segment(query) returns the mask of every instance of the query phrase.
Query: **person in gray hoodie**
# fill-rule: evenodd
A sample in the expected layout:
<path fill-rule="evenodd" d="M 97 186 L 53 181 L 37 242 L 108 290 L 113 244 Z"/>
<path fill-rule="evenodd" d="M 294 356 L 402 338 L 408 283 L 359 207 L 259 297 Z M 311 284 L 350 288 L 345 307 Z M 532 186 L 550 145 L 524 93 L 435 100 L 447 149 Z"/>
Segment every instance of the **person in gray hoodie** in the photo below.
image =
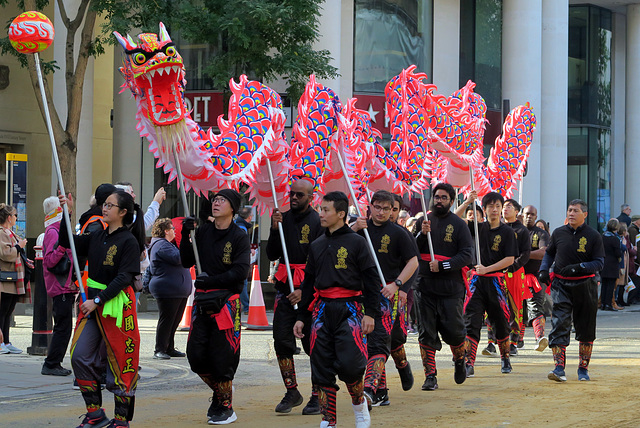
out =
<path fill-rule="evenodd" d="M 170 218 L 160 218 L 155 221 L 152 230 L 152 238 L 149 250 L 150 268 L 152 275 L 149 286 L 150 291 L 157 302 L 159 313 L 159 318 L 156 331 L 156 341 L 154 359 L 169 359 L 173 357 L 185 357 L 186 354 L 175 349 L 174 340 L 175 333 L 183 314 L 187 301 L 192 289 L 192 282 L 189 270 L 182 266 L 179 249 L 172 242 L 175 238 L 175 230 Z"/>

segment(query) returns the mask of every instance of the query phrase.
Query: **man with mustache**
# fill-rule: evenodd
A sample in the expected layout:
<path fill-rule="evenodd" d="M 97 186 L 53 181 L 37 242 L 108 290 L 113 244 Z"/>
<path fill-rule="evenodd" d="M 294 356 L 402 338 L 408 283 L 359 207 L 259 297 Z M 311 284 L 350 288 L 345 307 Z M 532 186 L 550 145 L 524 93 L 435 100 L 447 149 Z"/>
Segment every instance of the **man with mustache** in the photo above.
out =
<path fill-rule="evenodd" d="M 426 379 L 422 387 L 423 391 L 438 389 L 435 353 L 443 348 L 438 333 L 446 343 L 450 345 L 455 365 L 454 380 L 458 385 L 466 380 L 465 353 L 465 327 L 463 311 L 463 302 L 465 294 L 465 284 L 461 268 L 471 263 L 473 251 L 473 241 L 468 227 L 463 220 L 450 211 L 455 197 L 455 190 L 449 183 L 438 183 L 432 191 L 432 211 L 427 216 L 427 220 L 423 222 L 421 232 L 416 239 L 421 254 L 420 271 L 420 282 L 414 293 L 418 307 L 419 321 L 418 326 L 420 347 Z M 431 233 L 433 247 L 434 259 L 431 258 L 427 233 Z"/>

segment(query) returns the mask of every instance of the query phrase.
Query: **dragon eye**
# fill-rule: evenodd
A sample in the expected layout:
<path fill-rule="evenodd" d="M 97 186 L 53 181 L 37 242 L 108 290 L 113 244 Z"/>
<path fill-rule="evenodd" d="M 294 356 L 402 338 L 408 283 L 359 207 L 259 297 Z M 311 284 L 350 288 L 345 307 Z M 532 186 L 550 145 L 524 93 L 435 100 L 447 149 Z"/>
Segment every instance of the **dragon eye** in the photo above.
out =
<path fill-rule="evenodd" d="M 177 52 L 174 46 L 169 46 L 165 49 L 165 53 L 166 55 L 171 57 L 176 55 L 177 53 Z"/>
<path fill-rule="evenodd" d="M 146 57 L 143 53 L 139 52 L 133 55 L 133 60 L 136 65 L 140 65 L 144 63 L 146 61 Z"/>

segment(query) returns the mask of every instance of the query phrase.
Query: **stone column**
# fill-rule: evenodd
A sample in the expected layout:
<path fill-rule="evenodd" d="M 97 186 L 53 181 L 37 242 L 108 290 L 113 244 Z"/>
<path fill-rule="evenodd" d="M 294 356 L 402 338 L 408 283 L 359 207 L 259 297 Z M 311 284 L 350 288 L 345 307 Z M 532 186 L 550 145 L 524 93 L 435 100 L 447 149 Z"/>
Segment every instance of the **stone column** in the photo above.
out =
<path fill-rule="evenodd" d="M 634 214 L 640 212 L 640 193 L 634 183 L 637 183 L 638 161 L 640 157 L 640 100 L 637 96 L 640 92 L 640 82 L 637 78 L 640 74 L 640 3 L 627 6 L 626 83 L 626 187 L 625 193 L 626 203 L 630 204 Z M 612 214 L 617 213 L 618 207 L 612 207 Z"/>

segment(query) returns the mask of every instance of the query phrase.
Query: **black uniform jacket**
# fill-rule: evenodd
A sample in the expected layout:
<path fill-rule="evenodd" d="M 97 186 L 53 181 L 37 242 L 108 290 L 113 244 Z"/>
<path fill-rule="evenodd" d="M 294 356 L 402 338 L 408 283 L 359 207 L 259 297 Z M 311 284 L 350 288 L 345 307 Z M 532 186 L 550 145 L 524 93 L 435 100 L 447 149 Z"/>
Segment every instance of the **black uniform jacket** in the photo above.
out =
<path fill-rule="evenodd" d="M 415 240 L 400 226 L 389 221 L 377 227 L 370 218 L 367 223 L 367 229 L 373 245 L 377 258 L 382 270 L 386 283 L 394 282 L 402 271 L 409 260 L 414 257 L 419 257 Z M 410 279 L 401 287 L 404 292 L 409 291 Z M 364 230 L 360 230 L 358 234 L 364 237 Z"/>
<path fill-rule="evenodd" d="M 206 222 L 196 229 L 195 237 L 202 269 L 209 277 L 205 282 L 203 289 L 227 289 L 235 293 L 240 293 L 244 286 L 244 281 L 248 276 L 250 261 L 250 242 L 247 233 L 232 221 L 228 229 L 217 229 L 214 223 Z M 183 229 L 180 250 L 180 254 L 183 267 L 189 268 L 195 264 L 195 258 L 188 230 Z"/>
<path fill-rule="evenodd" d="M 345 225 L 331 234 L 328 230 L 311 244 L 305 272 L 305 278 L 301 286 L 302 292 L 302 299 L 299 305 L 298 320 L 304 320 L 308 314 L 309 306 L 313 300 L 315 290 L 320 290 L 336 287 L 340 287 L 350 290 L 361 291 L 363 295 L 365 314 L 374 318 L 380 310 L 380 280 L 365 239 Z"/>
<path fill-rule="evenodd" d="M 563 268 L 573 264 L 578 264 L 583 263 L 585 266 L 580 276 L 587 274 L 594 274 L 600 271 L 604 264 L 604 249 L 601 235 L 585 223 L 574 230 L 570 225 L 564 225 L 555 229 L 552 233 L 550 243 L 546 250 L 540 269 L 548 271 L 552 263 L 555 261 L 554 272 L 560 272 Z"/>
<path fill-rule="evenodd" d="M 491 228 L 489 222 L 478 223 L 481 262 L 483 266 L 488 267 L 500 261 L 506 257 L 518 257 L 518 249 L 515 234 L 511 227 L 502 223 L 496 228 Z M 468 221 L 469 227 L 472 234 L 474 225 L 473 221 Z"/>
<path fill-rule="evenodd" d="M 432 213 L 428 213 L 428 219 L 431 223 L 431 232 L 434 254 L 448 258 L 448 260 L 438 261 L 439 272 L 431 272 L 428 262 L 420 259 L 420 290 L 432 294 L 447 296 L 460 295 L 464 294 L 465 286 L 461 271 L 463 267 L 472 263 L 474 243 L 467 225 L 463 219 L 448 211 L 445 216 L 440 217 Z M 417 244 L 421 254 L 430 255 L 430 250 L 427 236 L 421 233 L 416 238 Z"/>
<path fill-rule="evenodd" d="M 534 227 L 528 228 L 531 244 L 531 252 L 539 249 L 542 247 L 547 247 L 549 244 L 550 237 L 547 231 L 536 226 L 532 226 Z M 541 259 L 537 260 L 530 258 L 528 262 L 524 265 L 525 273 L 537 275 L 542 261 Z"/>
<path fill-rule="evenodd" d="M 515 259 L 513 264 L 506 270 L 509 272 L 515 272 L 526 264 L 529 260 L 531 249 L 531 244 L 529 231 L 518 219 L 514 222 L 506 224 L 512 228 L 515 234 L 518 248 L 518 255 Z"/>
<path fill-rule="evenodd" d="M 290 210 L 283 213 L 282 225 L 290 264 L 306 264 L 310 245 L 315 239 L 324 233 L 324 229 L 320 224 L 319 214 L 313 208 L 309 207 L 305 212 L 299 213 L 295 213 Z M 266 248 L 266 252 L 268 259 L 272 261 L 280 259 L 280 263 L 284 265 L 283 252 L 278 229 L 271 228 Z M 288 295 L 290 291 L 288 284 L 280 281 L 276 281 L 275 287 L 277 291 Z"/>

